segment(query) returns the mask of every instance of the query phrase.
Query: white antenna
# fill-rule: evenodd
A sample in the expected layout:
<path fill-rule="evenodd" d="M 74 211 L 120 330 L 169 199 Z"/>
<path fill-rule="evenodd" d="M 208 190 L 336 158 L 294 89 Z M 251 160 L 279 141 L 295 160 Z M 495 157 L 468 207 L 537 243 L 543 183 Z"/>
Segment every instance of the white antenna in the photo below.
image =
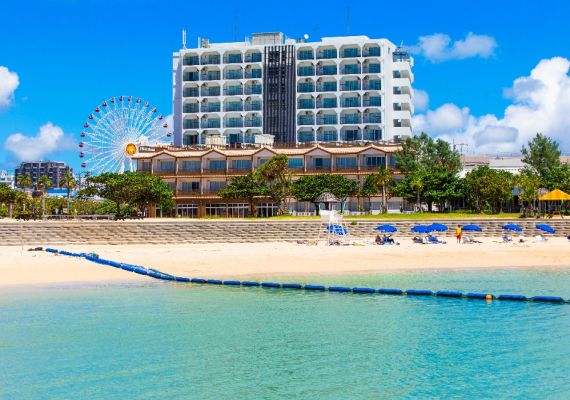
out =
<path fill-rule="evenodd" d="M 184 29 L 182 32 L 182 39 L 183 45 L 183 49 L 186 49 L 186 32 Z"/>

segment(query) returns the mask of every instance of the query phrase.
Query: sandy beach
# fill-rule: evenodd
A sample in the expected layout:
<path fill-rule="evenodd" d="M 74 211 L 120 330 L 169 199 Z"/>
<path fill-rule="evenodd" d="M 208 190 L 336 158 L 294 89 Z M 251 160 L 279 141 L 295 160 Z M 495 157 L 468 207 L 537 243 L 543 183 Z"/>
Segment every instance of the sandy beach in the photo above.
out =
<path fill-rule="evenodd" d="M 500 268 L 508 267 L 523 268 L 570 267 L 570 244 L 566 238 L 551 238 L 547 243 L 536 243 L 533 239 L 525 243 L 510 244 L 496 243 L 500 238 L 483 238 L 483 244 L 459 245 L 453 242 L 443 245 L 426 245 L 412 244 L 410 239 L 402 240 L 400 246 L 325 246 L 323 241 L 317 246 L 310 246 L 286 243 L 165 245 L 144 246 L 140 245 L 96 246 L 77 245 L 59 246 L 61 250 L 76 252 L 97 252 L 102 258 L 154 268 L 176 276 L 228 279 L 244 279 L 272 274 L 297 276 L 307 274 L 380 273 L 384 271 L 422 269 Z M 19 247 L 0 247 L 0 285 L 43 284 L 56 283 L 148 280 L 149 278 L 125 271 L 92 263 L 86 260 L 41 252 L 23 251 Z"/>

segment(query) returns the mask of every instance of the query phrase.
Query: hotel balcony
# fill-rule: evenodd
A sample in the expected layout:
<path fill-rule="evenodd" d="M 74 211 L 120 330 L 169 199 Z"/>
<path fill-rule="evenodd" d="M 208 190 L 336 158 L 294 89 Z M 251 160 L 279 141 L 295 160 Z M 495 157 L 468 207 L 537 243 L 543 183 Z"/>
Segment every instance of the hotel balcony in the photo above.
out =
<path fill-rule="evenodd" d="M 239 111 L 243 111 L 243 103 L 241 102 L 230 102 L 225 104 L 224 105 L 224 112 Z"/>
<path fill-rule="evenodd" d="M 201 112 L 206 113 L 215 112 L 219 112 L 221 111 L 221 107 L 220 103 L 211 103 L 207 104 L 202 104 L 201 107 Z"/>
<path fill-rule="evenodd" d="M 211 88 L 202 88 L 200 92 L 202 97 L 215 96 L 220 96 L 220 87 L 213 87 Z"/>
<path fill-rule="evenodd" d="M 322 142 L 336 142 L 338 139 L 338 133 L 335 131 L 324 131 L 320 132 L 317 132 L 317 141 Z"/>
<path fill-rule="evenodd" d="M 218 55 L 209 55 L 211 56 L 206 56 L 202 57 L 201 62 L 202 65 L 213 65 L 220 64 L 220 56 Z"/>
<path fill-rule="evenodd" d="M 342 56 L 342 58 L 353 58 L 360 57 L 360 55 L 361 53 L 359 48 L 349 48 L 345 49 L 341 52 Z"/>
<path fill-rule="evenodd" d="M 302 83 L 298 85 L 298 92 L 301 93 L 308 93 L 313 92 L 315 91 L 315 87 L 314 83 Z"/>
<path fill-rule="evenodd" d="M 239 128 L 243 127 L 243 119 L 241 118 L 229 118 L 224 120 L 224 127 L 227 128 Z"/>
<path fill-rule="evenodd" d="M 332 98 L 330 99 L 326 99 L 320 100 L 322 101 L 317 100 L 316 107 L 319 108 L 337 108 L 338 103 L 336 98 Z"/>
<path fill-rule="evenodd" d="M 317 59 L 333 59 L 337 58 L 337 50 L 335 49 L 328 49 L 323 51 L 317 52 Z"/>
<path fill-rule="evenodd" d="M 317 118 L 317 125 L 334 125 L 338 124 L 338 116 L 336 115 L 324 115 L 326 116 L 318 117 Z"/>
<path fill-rule="evenodd" d="M 202 195 L 210 195 L 210 196 L 214 195 L 218 195 L 221 189 L 202 189 Z"/>
<path fill-rule="evenodd" d="M 221 128 L 221 121 L 218 117 L 218 119 L 209 119 L 201 122 L 201 127 L 202 129 Z"/>
<path fill-rule="evenodd" d="M 245 127 L 261 127 L 262 125 L 262 118 L 260 117 L 255 117 L 251 118 L 246 118 L 245 123 Z"/>
<path fill-rule="evenodd" d="M 367 80 L 369 81 L 364 81 L 363 88 L 363 90 L 381 90 L 382 86 L 381 84 L 381 80 Z"/>
<path fill-rule="evenodd" d="M 315 108 L 315 104 L 314 99 L 299 99 L 298 102 L 297 109 L 313 109 Z"/>
<path fill-rule="evenodd" d="M 314 58 L 314 54 L 312 50 L 305 50 L 301 51 L 298 51 L 297 58 L 297 60 L 313 60 Z"/>
<path fill-rule="evenodd" d="M 200 174 L 201 171 L 200 168 L 179 168 L 178 170 L 178 174 L 183 175 L 193 175 Z"/>
<path fill-rule="evenodd" d="M 338 165 L 333 167 L 333 171 L 346 171 L 350 172 L 351 171 L 355 172 L 358 171 L 358 166 L 356 165 L 350 165 L 338 166 Z"/>
<path fill-rule="evenodd" d="M 361 122 L 361 118 L 360 114 L 349 114 L 347 115 L 341 116 L 341 124 L 360 124 Z"/>
<path fill-rule="evenodd" d="M 377 96 L 378 97 L 374 97 L 364 98 L 363 102 L 363 106 L 366 107 L 380 107 L 381 105 L 381 97 Z"/>
<path fill-rule="evenodd" d="M 183 90 L 183 96 L 186 97 L 199 97 L 199 92 L 198 88 L 187 88 Z"/>
<path fill-rule="evenodd" d="M 336 92 L 338 87 L 337 82 L 325 82 L 325 83 L 317 85 L 317 92 Z"/>
<path fill-rule="evenodd" d="M 189 57 L 184 57 L 183 60 L 183 65 L 186 66 L 193 66 L 198 65 L 200 64 L 198 56 L 191 56 Z"/>
<path fill-rule="evenodd" d="M 335 65 L 331 66 L 323 66 L 317 67 L 317 75 L 322 76 L 338 75 L 337 74 L 337 66 Z"/>
<path fill-rule="evenodd" d="M 197 72 L 185 72 L 183 76 L 183 81 L 199 81 L 199 73 Z"/>
<path fill-rule="evenodd" d="M 243 87 L 241 86 L 231 86 L 229 87 L 224 89 L 224 96 L 230 96 L 243 95 Z"/>
<path fill-rule="evenodd" d="M 199 121 L 196 119 L 192 120 L 184 120 L 183 127 L 183 129 L 198 129 L 199 127 Z"/>
<path fill-rule="evenodd" d="M 356 64 L 353 64 L 349 65 L 345 65 L 341 70 L 343 75 L 358 74 L 360 74 L 360 65 Z"/>
<path fill-rule="evenodd" d="M 297 71 L 297 75 L 300 76 L 314 76 L 315 74 L 315 72 L 314 67 L 310 66 L 312 67 L 299 67 Z"/>
<path fill-rule="evenodd" d="M 362 55 L 364 57 L 380 57 L 380 47 L 370 47 L 363 50 Z"/>
<path fill-rule="evenodd" d="M 153 169 L 153 174 L 156 175 L 162 176 L 169 175 L 175 175 L 176 173 L 176 169 L 166 169 L 157 168 Z"/>
<path fill-rule="evenodd" d="M 186 113 L 198 113 L 199 111 L 199 105 L 197 104 L 184 104 L 183 108 L 183 112 Z"/>
<path fill-rule="evenodd" d="M 229 71 L 225 71 L 224 74 L 224 79 L 229 80 L 236 80 L 243 79 L 243 71 L 241 70 L 231 70 Z"/>
<path fill-rule="evenodd" d="M 341 141 L 350 142 L 362 140 L 362 134 L 360 130 L 343 130 L 340 135 Z"/>
<path fill-rule="evenodd" d="M 250 102 L 246 102 L 245 105 L 245 111 L 260 111 L 262 110 L 262 106 L 261 101 L 254 101 Z"/>
<path fill-rule="evenodd" d="M 260 53 L 252 53 L 250 54 L 246 54 L 245 57 L 245 61 L 246 63 L 255 62 L 262 62 L 262 54 Z"/>
<path fill-rule="evenodd" d="M 314 125 L 315 123 L 315 121 L 314 116 L 310 115 L 306 115 L 304 116 L 298 116 L 297 120 L 297 124 L 300 126 L 305 125 Z"/>
<path fill-rule="evenodd" d="M 363 115 L 363 123 L 382 123 L 382 114 L 380 113 L 368 113 Z"/>
<path fill-rule="evenodd" d="M 222 168 L 204 168 L 202 174 L 205 175 L 222 175 L 226 173 L 226 168 L 224 167 Z M 204 193 L 206 193 L 206 190 L 212 190 L 210 189 L 204 189 Z M 218 189 L 216 192 L 216 194 L 218 190 L 219 191 Z"/>
<path fill-rule="evenodd" d="M 221 76 L 221 75 L 220 71 L 209 71 L 209 72 L 201 74 L 201 80 L 203 81 L 207 81 L 220 80 Z"/>
<path fill-rule="evenodd" d="M 262 85 L 249 85 L 245 87 L 245 95 L 249 95 L 262 94 Z"/>
<path fill-rule="evenodd" d="M 360 81 L 351 81 L 349 82 L 341 83 L 341 91 L 355 91 L 360 90 Z"/>
<path fill-rule="evenodd" d="M 223 58 L 224 64 L 231 64 L 242 63 L 243 61 L 242 55 L 240 54 L 232 54 L 227 56 L 226 56 Z"/>
<path fill-rule="evenodd" d="M 378 64 L 373 64 L 363 65 L 362 70 L 363 73 L 381 73 L 381 64 L 377 63 Z"/>
<path fill-rule="evenodd" d="M 359 107 L 360 107 L 360 98 L 358 97 L 352 97 L 348 98 L 344 98 L 341 102 L 342 108 Z"/>
<path fill-rule="evenodd" d="M 228 174 L 247 174 L 251 172 L 252 172 L 251 167 L 249 168 L 245 168 L 241 167 L 243 168 L 228 168 Z"/>
<path fill-rule="evenodd" d="M 201 191 L 198 189 L 189 190 L 187 189 L 178 189 L 176 192 L 176 196 L 199 196 L 201 195 Z"/>
<path fill-rule="evenodd" d="M 262 71 L 261 69 L 257 69 L 247 70 L 246 68 L 245 74 L 245 78 L 248 79 L 261 79 L 262 77 Z"/>
<path fill-rule="evenodd" d="M 306 168 L 307 172 L 320 172 L 325 171 L 330 172 L 331 170 L 331 166 L 307 166 Z"/>
<path fill-rule="evenodd" d="M 380 129 L 365 129 L 363 132 L 363 140 L 372 141 L 377 141 L 382 140 L 382 130 Z"/>

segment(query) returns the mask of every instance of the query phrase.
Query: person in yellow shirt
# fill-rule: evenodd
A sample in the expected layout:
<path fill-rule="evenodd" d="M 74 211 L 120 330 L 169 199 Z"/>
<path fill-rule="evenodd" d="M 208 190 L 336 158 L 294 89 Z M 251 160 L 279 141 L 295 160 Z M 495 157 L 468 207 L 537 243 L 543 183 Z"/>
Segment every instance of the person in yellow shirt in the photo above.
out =
<path fill-rule="evenodd" d="M 461 242 L 461 237 L 462 231 L 460 226 L 459 224 L 456 230 L 457 243 L 460 244 Z"/>

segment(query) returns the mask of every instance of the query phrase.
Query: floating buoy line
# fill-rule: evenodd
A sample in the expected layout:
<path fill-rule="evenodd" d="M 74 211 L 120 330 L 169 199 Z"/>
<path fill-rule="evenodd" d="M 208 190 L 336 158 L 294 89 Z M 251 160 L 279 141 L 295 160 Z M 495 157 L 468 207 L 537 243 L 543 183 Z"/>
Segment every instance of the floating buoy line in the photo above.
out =
<path fill-rule="evenodd" d="M 511 295 L 505 294 L 496 296 L 488 293 L 465 293 L 450 291 L 410 290 L 405 291 L 398 289 L 378 289 L 362 287 L 355 287 L 353 288 L 342 286 L 304 285 L 291 283 L 286 283 L 245 281 L 191 278 L 174 276 L 151 268 L 107 260 L 84 253 L 75 253 L 48 248 L 45 251 L 50 253 L 82 258 L 98 264 L 110 266 L 139 274 L 148 276 L 155 279 L 200 284 L 209 284 L 213 285 L 274 288 L 311 291 L 345 292 L 346 293 L 390 295 L 401 296 L 403 295 L 424 297 L 428 296 L 446 298 L 462 298 L 491 301 L 496 300 L 506 301 L 554 303 L 570 303 L 570 300 L 566 300 L 561 297 L 551 296 L 540 296 L 528 297 L 521 295 Z"/>

